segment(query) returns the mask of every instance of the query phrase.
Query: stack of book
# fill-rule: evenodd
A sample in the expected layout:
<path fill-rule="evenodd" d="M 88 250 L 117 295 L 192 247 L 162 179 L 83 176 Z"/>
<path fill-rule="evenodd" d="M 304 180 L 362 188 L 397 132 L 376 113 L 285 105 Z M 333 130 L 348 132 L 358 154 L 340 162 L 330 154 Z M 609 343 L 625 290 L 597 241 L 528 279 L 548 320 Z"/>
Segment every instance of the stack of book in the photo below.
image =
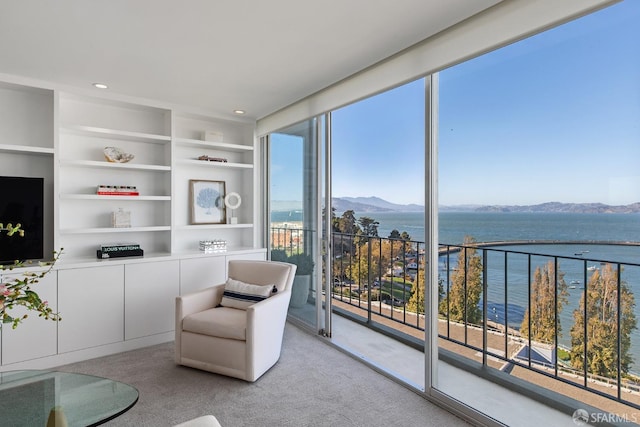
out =
<path fill-rule="evenodd" d="M 120 244 L 111 244 L 101 245 L 97 252 L 97 259 L 106 259 L 124 257 L 143 256 L 143 250 L 139 244 L 131 243 L 124 243 Z"/>
<path fill-rule="evenodd" d="M 100 195 L 104 195 L 131 196 L 138 196 L 139 192 L 135 186 L 118 186 L 102 185 L 98 185 L 97 189 L 96 194 Z"/>

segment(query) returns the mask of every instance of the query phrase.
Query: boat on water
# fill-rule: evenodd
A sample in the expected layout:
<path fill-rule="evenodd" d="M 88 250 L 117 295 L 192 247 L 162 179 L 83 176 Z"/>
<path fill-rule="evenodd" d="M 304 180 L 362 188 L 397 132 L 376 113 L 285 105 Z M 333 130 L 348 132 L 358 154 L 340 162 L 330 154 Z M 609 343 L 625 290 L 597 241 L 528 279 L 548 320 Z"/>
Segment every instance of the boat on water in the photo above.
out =
<path fill-rule="evenodd" d="M 569 283 L 572 285 L 576 285 L 582 283 L 578 280 L 573 280 Z"/>
<path fill-rule="evenodd" d="M 586 268 L 588 269 L 586 270 L 590 271 L 594 271 L 598 269 L 599 268 L 595 265 L 592 265 Z"/>

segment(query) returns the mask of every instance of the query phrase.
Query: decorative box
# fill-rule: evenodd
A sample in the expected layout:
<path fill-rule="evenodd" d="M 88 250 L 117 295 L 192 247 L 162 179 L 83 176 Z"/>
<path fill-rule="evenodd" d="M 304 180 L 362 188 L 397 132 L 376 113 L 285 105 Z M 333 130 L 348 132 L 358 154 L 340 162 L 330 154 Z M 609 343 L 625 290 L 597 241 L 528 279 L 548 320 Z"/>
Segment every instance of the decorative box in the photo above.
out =
<path fill-rule="evenodd" d="M 203 132 L 203 137 L 204 141 L 215 142 L 223 142 L 223 133 L 218 131 L 214 131 L 208 130 Z"/>
<path fill-rule="evenodd" d="M 112 212 L 111 219 L 112 217 L 112 227 L 117 228 L 127 228 L 131 227 L 131 211 L 125 211 L 121 208 L 119 208 L 118 211 Z"/>
<path fill-rule="evenodd" d="M 227 242 L 224 240 L 220 240 L 216 239 L 214 240 L 201 240 L 199 243 L 200 252 L 201 251 L 205 253 L 210 253 L 225 252 L 227 249 Z"/>

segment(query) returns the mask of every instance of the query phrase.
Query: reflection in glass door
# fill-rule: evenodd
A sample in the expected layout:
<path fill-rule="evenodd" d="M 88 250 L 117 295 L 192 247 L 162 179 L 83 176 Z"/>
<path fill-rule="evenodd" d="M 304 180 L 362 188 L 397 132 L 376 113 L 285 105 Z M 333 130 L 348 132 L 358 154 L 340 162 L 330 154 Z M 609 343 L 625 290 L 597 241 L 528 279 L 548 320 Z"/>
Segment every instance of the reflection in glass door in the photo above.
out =
<path fill-rule="evenodd" d="M 321 269 L 322 261 L 319 229 L 321 229 L 321 209 L 319 161 L 321 146 L 318 129 L 318 119 L 310 119 L 269 135 L 268 181 L 269 209 L 268 237 L 271 260 L 290 262 L 298 266 L 294 282 L 289 310 L 289 315 L 318 331 L 323 327 L 320 316 L 321 304 L 316 304 L 316 295 L 322 281 L 318 273 Z"/>

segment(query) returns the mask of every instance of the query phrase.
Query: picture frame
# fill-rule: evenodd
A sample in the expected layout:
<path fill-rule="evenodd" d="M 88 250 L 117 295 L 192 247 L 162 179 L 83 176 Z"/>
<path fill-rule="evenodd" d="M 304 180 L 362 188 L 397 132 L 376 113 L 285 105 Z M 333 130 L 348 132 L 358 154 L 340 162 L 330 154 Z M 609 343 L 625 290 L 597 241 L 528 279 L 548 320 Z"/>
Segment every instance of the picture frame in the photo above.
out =
<path fill-rule="evenodd" d="M 201 180 L 190 179 L 189 182 L 189 194 L 190 208 L 191 224 L 222 224 L 226 223 L 226 210 L 224 201 L 225 195 L 225 181 Z"/>

